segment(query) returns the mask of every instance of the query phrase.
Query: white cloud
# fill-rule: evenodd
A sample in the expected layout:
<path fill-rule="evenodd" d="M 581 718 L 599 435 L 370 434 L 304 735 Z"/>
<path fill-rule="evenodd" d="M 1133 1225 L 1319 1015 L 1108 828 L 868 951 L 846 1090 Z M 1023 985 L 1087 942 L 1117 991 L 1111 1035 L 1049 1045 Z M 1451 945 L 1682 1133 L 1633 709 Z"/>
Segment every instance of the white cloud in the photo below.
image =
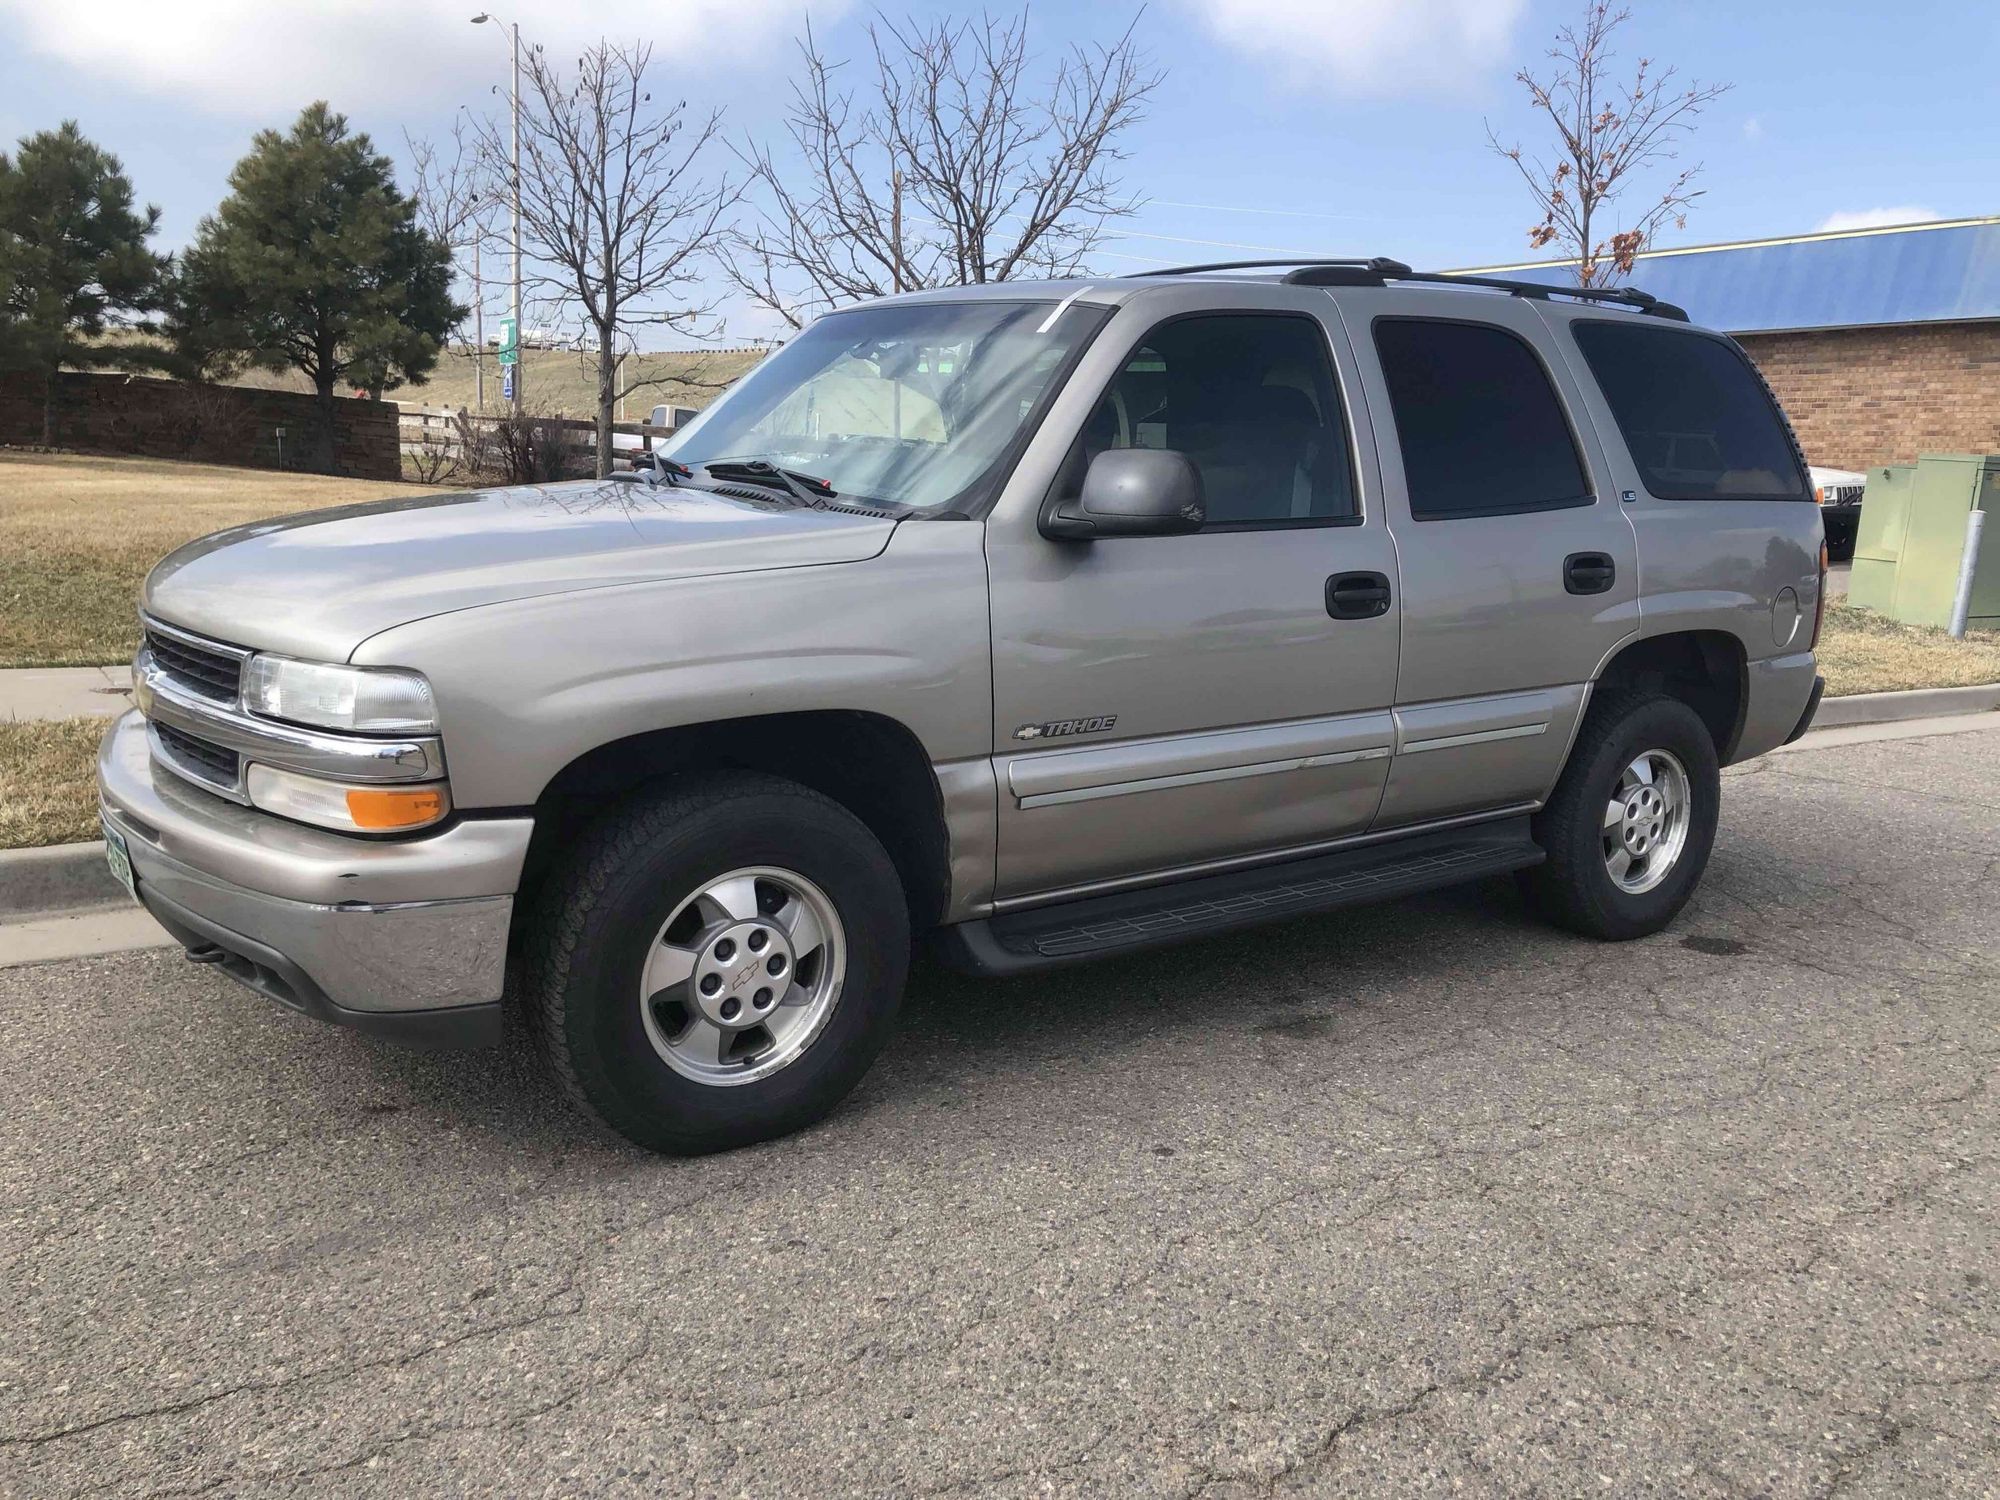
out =
<path fill-rule="evenodd" d="M 1742 133 L 1745 139 L 1754 141 L 1762 139 L 1765 133 L 1765 127 L 1761 116 L 1753 114 L 1744 119 L 1742 126 Z"/>
<path fill-rule="evenodd" d="M 206 114 L 256 117 L 296 110 L 314 98 L 326 98 L 338 109 L 386 105 L 480 103 L 490 84 L 506 77 L 505 29 L 467 24 L 482 8 L 478 0 L 179 0 L 164 5 L 133 0 L 0 0 L 0 28 L 11 33 L 12 66 L 21 66 L 21 53 L 38 54 L 118 85 L 179 100 Z M 739 56 L 790 35 L 803 17 L 799 0 L 678 0 L 654 6 L 598 0 L 575 0 L 537 12 L 516 0 L 500 16 L 521 23 L 523 43 L 541 42 L 559 57 L 601 37 L 650 40 L 656 47 L 655 67 L 668 77 L 694 57 Z"/>
<path fill-rule="evenodd" d="M 1460 87 L 1517 60 L 1512 37 L 1526 0 L 1295 0 L 1187 0 L 1224 44 L 1273 61 L 1300 83 L 1327 77 L 1344 93 L 1373 96 L 1436 93 Z"/>
<path fill-rule="evenodd" d="M 1893 226 L 1935 221 L 1942 217 L 1931 209 L 1913 206 L 1900 206 L 1836 212 L 1824 219 L 1817 227 L 1817 231 L 1831 231 Z"/>

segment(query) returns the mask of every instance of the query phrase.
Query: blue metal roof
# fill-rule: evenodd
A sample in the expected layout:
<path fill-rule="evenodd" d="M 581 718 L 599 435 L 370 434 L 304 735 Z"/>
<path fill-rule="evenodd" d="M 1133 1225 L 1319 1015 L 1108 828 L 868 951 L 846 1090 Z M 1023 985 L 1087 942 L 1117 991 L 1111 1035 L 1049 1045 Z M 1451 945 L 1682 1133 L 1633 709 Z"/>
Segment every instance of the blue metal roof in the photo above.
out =
<path fill-rule="evenodd" d="M 1735 333 L 2000 318 L 2000 216 L 1888 228 L 1829 232 L 1786 238 L 1642 253 L 1626 282 L 1684 308 L 1695 323 Z M 1573 261 L 1476 268 L 1479 272 L 1553 283 L 1569 280 Z"/>

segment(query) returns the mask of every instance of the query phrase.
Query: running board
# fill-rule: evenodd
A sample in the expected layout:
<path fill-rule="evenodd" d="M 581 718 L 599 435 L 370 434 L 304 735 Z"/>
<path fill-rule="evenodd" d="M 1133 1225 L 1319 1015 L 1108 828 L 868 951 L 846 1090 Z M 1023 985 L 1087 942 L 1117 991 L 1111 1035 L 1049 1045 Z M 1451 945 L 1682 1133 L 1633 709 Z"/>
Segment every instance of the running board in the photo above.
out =
<path fill-rule="evenodd" d="M 1546 854 L 1532 839 L 1528 817 L 1523 816 L 1314 856 L 1020 911 L 941 928 L 935 940 L 942 960 L 963 971 L 986 976 L 1012 975 L 1205 937 L 1266 922 L 1394 898 L 1539 865 Z"/>

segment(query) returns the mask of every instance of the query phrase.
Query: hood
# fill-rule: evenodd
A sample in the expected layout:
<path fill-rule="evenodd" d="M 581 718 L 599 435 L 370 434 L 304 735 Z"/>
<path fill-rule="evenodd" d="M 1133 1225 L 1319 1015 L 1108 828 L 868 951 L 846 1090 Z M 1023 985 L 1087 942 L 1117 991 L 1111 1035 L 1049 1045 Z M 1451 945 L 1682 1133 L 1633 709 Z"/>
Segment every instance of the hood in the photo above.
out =
<path fill-rule="evenodd" d="M 152 569 L 143 594 L 145 609 L 171 624 L 235 644 L 325 660 L 344 660 L 361 642 L 380 631 L 431 615 L 532 596 L 689 576 L 862 561 L 880 554 L 897 523 L 889 518 L 761 504 L 697 489 L 592 481 L 384 501 L 289 516 L 224 530 L 181 547 Z"/>

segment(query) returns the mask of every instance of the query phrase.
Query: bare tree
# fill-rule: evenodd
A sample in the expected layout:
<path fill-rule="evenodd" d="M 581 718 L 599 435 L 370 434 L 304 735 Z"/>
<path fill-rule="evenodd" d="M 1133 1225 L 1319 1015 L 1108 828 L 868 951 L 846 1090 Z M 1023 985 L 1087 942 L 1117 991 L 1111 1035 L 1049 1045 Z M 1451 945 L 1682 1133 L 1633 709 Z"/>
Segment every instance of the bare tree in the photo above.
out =
<path fill-rule="evenodd" d="M 610 472 L 620 337 L 644 326 L 688 334 L 703 328 L 714 304 L 701 300 L 699 271 L 738 193 L 725 177 L 706 175 L 704 158 L 720 127 L 719 112 L 690 122 L 684 101 L 656 103 L 646 80 L 653 49 L 644 43 L 626 46 L 605 42 L 589 48 L 577 60 L 573 76 L 565 76 L 537 45 L 523 54 L 520 209 L 534 285 L 580 312 L 595 353 L 597 379 L 596 468 L 600 477 Z M 489 180 L 502 179 L 507 143 L 492 121 L 477 125 L 478 154 Z"/>
<path fill-rule="evenodd" d="M 873 21 L 868 28 L 874 70 L 863 102 L 839 85 L 840 62 L 828 61 L 809 28 L 800 44 L 806 70 L 785 120 L 797 167 L 752 142 L 738 149 L 765 202 L 761 225 L 739 238 L 728 270 L 745 293 L 796 327 L 819 308 L 901 290 L 1076 272 L 1105 235 L 1107 223 L 1135 212 L 1141 203 L 1124 195 L 1113 172 L 1126 155 L 1118 143 L 1163 79 L 1134 40 L 1135 21 L 1113 44 L 1072 48 L 1045 78 L 1031 77 L 1026 10 L 1011 19 Z"/>
<path fill-rule="evenodd" d="M 404 137 L 414 179 L 411 196 L 416 205 L 418 223 L 434 238 L 456 248 L 471 243 L 477 228 L 490 211 L 493 199 L 477 153 L 477 140 L 467 140 L 464 112 L 454 118 L 448 149 L 425 138 Z"/>
<path fill-rule="evenodd" d="M 1677 84 L 1675 68 L 1655 69 L 1651 59 L 1641 58 L 1628 84 L 1611 79 L 1611 35 L 1631 17 L 1628 8 L 1612 9 L 1611 0 L 1589 0 L 1581 26 L 1563 26 L 1547 55 L 1555 70 L 1545 82 L 1524 68 L 1515 75 L 1556 131 L 1557 147 L 1549 159 L 1527 155 L 1520 146 L 1503 146 L 1488 126 L 1488 144 L 1517 167 L 1543 213 L 1528 233 L 1535 249 L 1554 245 L 1577 263 L 1578 285 L 1606 285 L 1631 271 L 1635 257 L 1667 222 L 1684 228 L 1688 208 L 1702 192 L 1692 186 L 1700 164 L 1677 169 L 1658 189 L 1647 189 L 1642 210 L 1614 221 L 1623 225 L 1603 236 L 1604 218 L 1650 168 L 1678 161 L 1677 147 L 1703 109 L 1732 85 Z"/>
<path fill-rule="evenodd" d="M 448 145 L 404 134 L 414 180 L 411 195 L 416 205 L 418 223 L 434 238 L 450 248 L 457 271 L 460 254 L 469 249 L 473 252 L 471 313 L 475 321 L 470 340 L 481 410 L 484 406 L 483 279 L 481 272 L 481 250 L 491 238 L 493 215 L 503 199 L 483 169 L 475 137 L 469 140 L 463 108 L 454 118 Z M 463 325 L 453 331 L 466 343 Z M 444 355 L 453 354 L 448 340 Z"/>

